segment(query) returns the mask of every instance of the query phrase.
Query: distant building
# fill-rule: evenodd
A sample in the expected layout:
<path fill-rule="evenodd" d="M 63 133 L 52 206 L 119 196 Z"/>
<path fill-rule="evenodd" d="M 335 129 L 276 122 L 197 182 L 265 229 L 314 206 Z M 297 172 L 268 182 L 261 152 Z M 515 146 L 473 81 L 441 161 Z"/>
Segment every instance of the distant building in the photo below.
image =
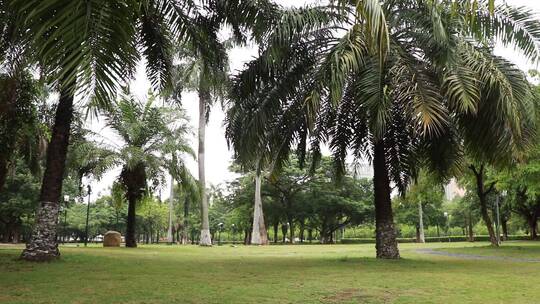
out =
<path fill-rule="evenodd" d="M 355 162 L 351 164 L 351 166 L 350 170 L 355 178 L 360 179 L 364 179 L 362 178 L 368 179 L 372 179 L 374 173 L 372 165 L 367 162 Z"/>
<path fill-rule="evenodd" d="M 462 188 L 459 186 L 454 178 L 452 178 L 448 184 L 444 187 L 445 193 L 445 199 L 449 201 L 452 200 L 457 197 L 461 197 L 465 196 L 466 190 Z"/>

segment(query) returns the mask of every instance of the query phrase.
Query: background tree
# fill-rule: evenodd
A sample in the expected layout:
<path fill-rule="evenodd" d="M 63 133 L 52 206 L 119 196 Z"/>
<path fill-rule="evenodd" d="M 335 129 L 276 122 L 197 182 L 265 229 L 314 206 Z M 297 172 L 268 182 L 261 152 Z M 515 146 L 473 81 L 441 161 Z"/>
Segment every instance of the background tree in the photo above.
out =
<path fill-rule="evenodd" d="M 424 228 L 435 223 L 436 217 L 444 212 L 441 209 L 444 198 L 444 190 L 442 184 L 435 177 L 424 171 L 420 171 L 418 178 L 410 186 L 404 197 L 397 198 L 397 218 L 399 223 L 407 223 L 415 226 L 416 234 L 416 241 L 424 244 L 425 240 Z"/>
<path fill-rule="evenodd" d="M 452 224 L 459 226 L 464 227 L 465 230 L 468 237 L 469 242 L 475 242 L 475 237 L 474 228 L 480 219 L 481 218 L 479 208 L 478 198 L 475 192 L 468 191 L 465 196 L 456 200 L 456 204 L 452 211 Z"/>

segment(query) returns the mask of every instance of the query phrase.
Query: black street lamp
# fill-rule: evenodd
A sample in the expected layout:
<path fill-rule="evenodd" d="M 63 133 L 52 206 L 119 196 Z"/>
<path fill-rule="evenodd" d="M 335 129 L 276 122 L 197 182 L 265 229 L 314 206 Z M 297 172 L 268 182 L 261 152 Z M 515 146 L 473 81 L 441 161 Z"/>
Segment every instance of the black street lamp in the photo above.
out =
<path fill-rule="evenodd" d="M 88 234 L 89 216 L 90 204 L 91 186 L 89 185 L 87 185 L 87 191 L 88 197 L 87 210 L 86 221 L 85 236 L 85 240 L 84 244 L 85 248 L 87 246 L 88 238 Z"/>
<path fill-rule="evenodd" d="M 235 224 L 232 224 L 231 226 L 232 230 L 233 240 L 233 246 L 235 243 L 235 226 L 236 228 Z"/>

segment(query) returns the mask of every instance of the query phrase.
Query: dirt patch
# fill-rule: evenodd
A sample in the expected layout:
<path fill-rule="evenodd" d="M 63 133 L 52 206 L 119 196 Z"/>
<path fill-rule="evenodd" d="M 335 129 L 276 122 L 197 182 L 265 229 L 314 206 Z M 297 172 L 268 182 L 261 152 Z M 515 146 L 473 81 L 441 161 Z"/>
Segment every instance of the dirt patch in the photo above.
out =
<path fill-rule="evenodd" d="M 361 289 L 349 288 L 340 291 L 335 294 L 324 297 L 321 301 L 323 303 L 333 304 L 334 303 L 348 303 L 371 304 L 392 303 L 396 296 L 391 292 L 386 290 L 378 290 L 369 291 Z"/>
<path fill-rule="evenodd" d="M 349 289 L 342 290 L 337 293 L 333 295 L 329 296 L 323 298 L 323 303 L 345 303 L 353 301 L 361 301 L 363 297 L 362 298 L 362 293 L 360 289 L 349 288 Z M 364 302 L 358 302 L 361 303 L 366 303 Z"/>

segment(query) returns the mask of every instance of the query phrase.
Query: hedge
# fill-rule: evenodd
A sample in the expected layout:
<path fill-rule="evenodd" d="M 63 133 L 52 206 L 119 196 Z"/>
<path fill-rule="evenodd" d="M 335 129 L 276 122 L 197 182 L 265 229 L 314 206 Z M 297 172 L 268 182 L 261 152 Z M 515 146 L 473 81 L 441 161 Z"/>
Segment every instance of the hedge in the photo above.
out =
<path fill-rule="evenodd" d="M 425 240 L 427 243 L 440 242 L 468 242 L 468 236 L 446 236 L 444 237 L 426 237 Z M 375 238 L 345 238 L 341 240 L 341 244 L 375 244 Z M 527 235 L 510 235 L 507 240 L 528 240 L 531 238 Z M 413 238 L 398 238 L 398 243 L 415 243 L 417 239 Z M 489 236 L 485 235 L 474 236 L 474 241 L 489 241 Z"/>

